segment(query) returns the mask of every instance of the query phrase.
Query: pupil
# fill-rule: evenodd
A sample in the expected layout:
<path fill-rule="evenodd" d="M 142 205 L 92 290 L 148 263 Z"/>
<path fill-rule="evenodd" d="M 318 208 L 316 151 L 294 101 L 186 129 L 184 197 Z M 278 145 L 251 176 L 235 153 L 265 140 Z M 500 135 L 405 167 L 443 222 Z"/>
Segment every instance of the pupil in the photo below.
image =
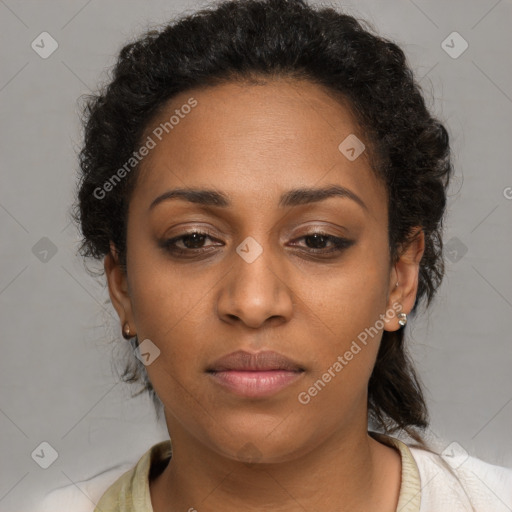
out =
<path fill-rule="evenodd" d="M 204 235 L 197 233 L 193 233 L 188 235 L 183 239 L 183 241 L 184 245 L 188 248 L 197 248 L 198 244 L 200 246 L 201 244 L 204 240 L 205 235 Z M 187 241 L 192 239 L 192 244 L 187 243 Z"/>
<path fill-rule="evenodd" d="M 309 248 L 312 245 L 308 243 L 308 240 L 313 240 L 313 246 L 312 248 L 324 248 L 322 247 L 325 242 L 325 237 L 322 235 L 317 234 L 313 234 L 306 237 L 306 244 Z"/>

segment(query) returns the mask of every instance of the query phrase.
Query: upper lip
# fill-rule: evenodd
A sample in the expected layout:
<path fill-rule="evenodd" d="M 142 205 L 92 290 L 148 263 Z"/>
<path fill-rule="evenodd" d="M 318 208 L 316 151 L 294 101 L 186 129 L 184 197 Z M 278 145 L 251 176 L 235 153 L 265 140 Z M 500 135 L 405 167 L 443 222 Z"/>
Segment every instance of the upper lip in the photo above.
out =
<path fill-rule="evenodd" d="M 251 353 L 243 350 L 239 350 L 222 357 L 214 362 L 212 365 L 207 368 L 207 372 L 217 372 L 233 370 L 246 371 L 269 371 L 273 370 L 300 371 L 304 370 L 299 364 L 274 351 L 264 351 L 256 353 Z"/>

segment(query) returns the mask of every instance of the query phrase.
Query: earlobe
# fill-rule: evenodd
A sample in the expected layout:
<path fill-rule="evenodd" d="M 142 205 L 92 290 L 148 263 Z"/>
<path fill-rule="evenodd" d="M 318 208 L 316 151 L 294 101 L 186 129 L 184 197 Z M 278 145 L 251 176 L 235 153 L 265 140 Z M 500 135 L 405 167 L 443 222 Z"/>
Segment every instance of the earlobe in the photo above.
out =
<path fill-rule="evenodd" d="M 120 264 L 117 249 L 111 241 L 110 245 L 111 251 L 104 257 L 104 268 L 108 286 L 109 295 L 112 303 L 123 325 L 126 322 L 132 322 L 131 305 L 131 301 L 128 291 L 127 276 Z"/>
<path fill-rule="evenodd" d="M 420 264 L 425 248 L 425 239 L 423 230 L 420 226 L 413 229 L 407 245 L 403 246 L 395 263 L 390 275 L 390 289 L 387 308 L 397 313 L 385 322 L 385 330 L 392 331 L 397 330 L 403 326 L 406 319 L 403 315 L 398 316 L 399 313 L 409 314 L 413 307 L 415 302 L 418 288 Z"/>

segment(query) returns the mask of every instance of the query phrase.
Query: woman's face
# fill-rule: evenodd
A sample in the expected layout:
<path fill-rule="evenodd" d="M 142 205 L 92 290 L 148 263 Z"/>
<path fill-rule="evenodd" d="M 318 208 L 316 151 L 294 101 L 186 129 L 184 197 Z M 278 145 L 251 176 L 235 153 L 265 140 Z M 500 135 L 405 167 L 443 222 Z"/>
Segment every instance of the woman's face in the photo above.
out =
<path fill-rule="evenodd" d="M 127 321 L 141 343 L 145 339 L 150 379 L 165 408 L 171 438 L 188 436 L 221 455 L 240 460 L 283 461 L 311 450 L 327 439 L 367 430 L 367 386 L 377 354 L 383 328 L 396 330 L 396 303 L 402 302 L 397 277 L 389 258 L 386 189 L 370 169 L 365 150 L 355 160 L 359 149 L 350 138 L 339 150 L 340 143 L 350 136 L 365 141 L 348 110 L 314 84 L 281 80 L 258 86 L 229 84 L 187 92 L 173 98 L 162 115 L 146 131 L 156 144 L 145 158 L 130 204 L 127 237 L 127 276 L 123 277 L 108 255 L 106 265 L 111 296 L 122 322 Z M 242 366 L 243 358 L 223 367 L 215 361 L 238 350 L 253 353 L 273 351 L 293 361 L 289 368 L 266 359 L 261 368 Z M 222 201 L 203 194 L 161 199 L 162 195 L 177 189 L 207 190 L 222 196 Z M 314 194 L 323 188 L 338 190 L 338 194 Z M 173 121 L 163 131 L 161 126 L 174 115 Z M 193 230 L 206 234 L 185 236 Z"/>

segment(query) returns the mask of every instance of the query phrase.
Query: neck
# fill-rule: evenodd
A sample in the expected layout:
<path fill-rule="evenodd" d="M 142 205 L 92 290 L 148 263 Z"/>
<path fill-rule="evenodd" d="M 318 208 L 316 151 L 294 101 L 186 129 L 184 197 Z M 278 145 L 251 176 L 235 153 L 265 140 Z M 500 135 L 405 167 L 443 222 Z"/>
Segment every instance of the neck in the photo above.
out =
<path fill-rule="evenodd" d="M 387 512 L 396 510 L 399 494 L 401 474 L 401 462 L 399 453 L 394 449 L 381 444 L 369 436 L 365 428 L 338 432 L 311 451 L 287 461 L 278 463 L 244 463 L 222 456 L 199 443 L 177 424 L 172 424 L 173 457 L 162 473 L 150 485 L 154 512 L 168 511 L 171 504 L 173 510 L 197 510 L 201 512 L 221 510 L 227 512 L 243 510 L 248 512 L 266 510 L 278 512 L 291 512 L 307 510 L 334 510 L 341 512 L 370 510 Z"/>

